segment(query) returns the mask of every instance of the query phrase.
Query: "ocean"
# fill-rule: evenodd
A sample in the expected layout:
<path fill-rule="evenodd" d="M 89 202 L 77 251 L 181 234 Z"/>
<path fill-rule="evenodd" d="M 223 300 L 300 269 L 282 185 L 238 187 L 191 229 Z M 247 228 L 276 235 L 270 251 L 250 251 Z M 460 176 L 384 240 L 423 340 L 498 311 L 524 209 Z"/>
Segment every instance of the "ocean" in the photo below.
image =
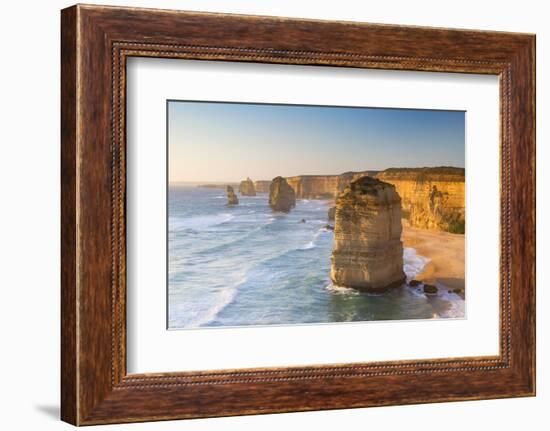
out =
<path fill-rule="evenodd" d="M 382 294 L 363 293 L 350 289 L 333 286 L 329 277 L 333 232 L 326 228 L 329 202 L 321 200 L 298 200 L 295 208 L 288 214 L 272 212 L 268 205 L 268 194 L 259 194 L 255 197 L 239 196 L 239 206 L 226 206 L 226 190 L 177 185 L 168 187 L 168 329 L 261 325 L 275 325 L 444 318 L 464 317 L 465 301 L 440 284 L 438 295 L 426 295 L 419 289 L 405 285 Z M 413 248 L 404 248 L 404 270 L 409 280 L 421 272 L 429 259 L 417 254 Z"/>

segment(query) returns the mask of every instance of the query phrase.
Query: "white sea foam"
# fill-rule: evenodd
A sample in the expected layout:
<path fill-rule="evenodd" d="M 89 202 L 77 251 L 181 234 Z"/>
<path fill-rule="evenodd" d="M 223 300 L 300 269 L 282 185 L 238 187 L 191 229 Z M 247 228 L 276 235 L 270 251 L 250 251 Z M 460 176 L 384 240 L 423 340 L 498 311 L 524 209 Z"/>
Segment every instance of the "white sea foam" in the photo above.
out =
<path fill-rule="evenodd" d="M 442 310 L 438 310 L 437 315 L 442 318 L 465 318 L 465 303 L 464 299 L 460 296 L 454 293 L 446 291 L 446 287 L 439 286 L 439 297 L 445 301 L 448 307 Z"/>
<path fill-rule="evenodd" d="M 313 239 L 303 246 L 299 248 L 302 250 L 307 250 L 316 247 L 316 241 L 322 233 L 326 233 L 331 232 L 330 230 L 323 227 L 322 227 L 314 234 Z"/>
<path fill-rule="evenodd" d="M 187 321 L 184 324 L 186 328 L 197 328 L 205 325 L 215 320 L 220 312 L 233 302 L 238 290 L 238 286 L 242 284 L 246 281 L 246 277 L 244 276 L 238 280 L 239 281 L 229 287 L 222 289 L 215 297 L 215 301 L 210 295 L 206 297 L 202 307 L 198 303 L 197 309 L 198 313 Z M 188 312 L 190 310 L 184 310 Z"/>
<path fill-rule="evenodd" d="M 407 279 L 412 280 L 419 274 L 423 271 L 427 263 L 429 263 L 430 259 L 423 256 L 417 254 L 415 248 L 404 248 L 403 254 L 404 264 L 404 271 L 406 275 Z"/>
<path fill-rule="evenodd" d="M 423 290 L 423 287 L 410 287 L 410 292 L 415 296 L 425 298 L 427 297 Z"/>
<path fill-rule="evenodd" d="M 219 213 L 221 214 L 189 217 L 169 217 L 169 227 L 171 231 L 176 231 L 188 229 L 195 230 L 202 230 L 207 228 L 225 223 L 231 220 L 235 217 L 233 214 L 225 213 Z"/>
<path fill-rule="evenodd" d="M 312 240 L 305 245 L 301 247 L 300 246 L 300 250 L 306 250 L 311 249 L 315 247 L 315 244 L 313 240 Z"/>
<path fill-rule="evenodd" d="M 330 291 L 336 293 L 357 295 L 361 293 L 357 290 L 352 288 L 342 286 L 338 286 L 331 283 L 327 285 L 324 288 Z"/>

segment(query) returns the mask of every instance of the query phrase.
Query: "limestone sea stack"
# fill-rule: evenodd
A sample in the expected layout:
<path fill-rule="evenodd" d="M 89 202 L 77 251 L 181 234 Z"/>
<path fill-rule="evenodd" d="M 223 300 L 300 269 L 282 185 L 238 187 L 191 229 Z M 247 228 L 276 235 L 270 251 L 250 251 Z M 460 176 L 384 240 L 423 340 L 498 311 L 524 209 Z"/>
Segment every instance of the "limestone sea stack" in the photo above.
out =
<path fill-rule="evenodd" d="M 294 189 L 291 187 L 283 177 L 279 176 L 272 180 L 270 185 L 269 204 L 274 211 L 289 212 L 296 204 L 296 198 Z"/>
<path fill-rule="evenodd" d="M 328 213 L 327 216 L 329 221 L 334 221 L 335 219 L 336 208 L 337 207 L 333 206 L 328 209 Z"/>
<path fill-rule="evenodd" d="M 331 271 L 331 279 L 335 285 L 369 291 L 382 291 L 391 287 L 400 285 L 405 279 L 403 268 L 403 248 L 401 240 L 401 198 L 392 185 L 371 177 L 363 177 L 350 183 L 337 197 Z"/>
<path fill-rule="evenodd" d="M 249 178 L 245 180 L 241 181 L 240 185 L 239 186 L 239 193 L 244 196 L 256 196 L 256 193 L 253 181 Z"/>
<path fill-rule="evenodd" d="M 226 191 L 227 189 L 227 205 L 236 205 L 239 203 L 238 198 L 234 191 L 233 187 L 228 185 Z"/>

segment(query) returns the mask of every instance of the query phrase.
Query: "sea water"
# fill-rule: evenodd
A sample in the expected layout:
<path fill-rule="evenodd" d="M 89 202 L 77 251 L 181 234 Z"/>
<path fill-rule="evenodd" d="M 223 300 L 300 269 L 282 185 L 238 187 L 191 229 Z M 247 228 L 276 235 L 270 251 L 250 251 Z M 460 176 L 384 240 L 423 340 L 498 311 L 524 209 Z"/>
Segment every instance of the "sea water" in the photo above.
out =
<path fill-rule="evenodd" d="M 295 208 L 288 214 L 274 212 L 268 207 L 268 194 L 259 194 L 254 197 L 239 196 L 239 205 L 227 206 L 226 190 L 185 186 L 171 186 L 169 190 L 168 233 L 168 323 L 169 329 L 254 325 L 271 325 L 464 317 L 464 300 L 440 284 L 438 295 L 425 295 L 420 288 L 402 286 L 382 294 L 370 294 L 332 285 L 329 276 L 333 237 L 333 232 L 326 228 L 329 200 L 297 200 Z M 404 248 L 404 270 L 409 280 L 422 271 L 429 259 L 418 255 L 413 248 Z"/>

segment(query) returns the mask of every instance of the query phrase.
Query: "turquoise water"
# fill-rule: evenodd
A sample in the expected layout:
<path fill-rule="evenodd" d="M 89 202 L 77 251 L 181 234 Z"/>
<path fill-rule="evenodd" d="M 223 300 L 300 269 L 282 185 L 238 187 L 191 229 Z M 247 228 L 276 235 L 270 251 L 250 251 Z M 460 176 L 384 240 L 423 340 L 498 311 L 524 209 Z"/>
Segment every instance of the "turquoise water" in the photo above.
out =
<path fill-rule="evenodd" d="M 268 207 L 268 194 L 259 194 L 255 197 L 239 197 L 239 206 L 227 207 L 225 190 L 182 186 L 169 187 L 168 250 L 168 325 L 170 329 L 250 325 L 293 324 L 464 317 L 464 300 L 442 288 L 437 296 L 425 296 L 419 289 L 403 286 L 383 294 L 369 294 L 332 286 L 329 277 L 333 232 L 325 229 L 329 202 L 320 200 L 298 200 L 295 209 L 288 214 L 275 213 Z M 416 254 L 414 249 L 406 248 L 404 252 L 405 272 L 410 279 L 421 271 L 428 260 Z"/>

